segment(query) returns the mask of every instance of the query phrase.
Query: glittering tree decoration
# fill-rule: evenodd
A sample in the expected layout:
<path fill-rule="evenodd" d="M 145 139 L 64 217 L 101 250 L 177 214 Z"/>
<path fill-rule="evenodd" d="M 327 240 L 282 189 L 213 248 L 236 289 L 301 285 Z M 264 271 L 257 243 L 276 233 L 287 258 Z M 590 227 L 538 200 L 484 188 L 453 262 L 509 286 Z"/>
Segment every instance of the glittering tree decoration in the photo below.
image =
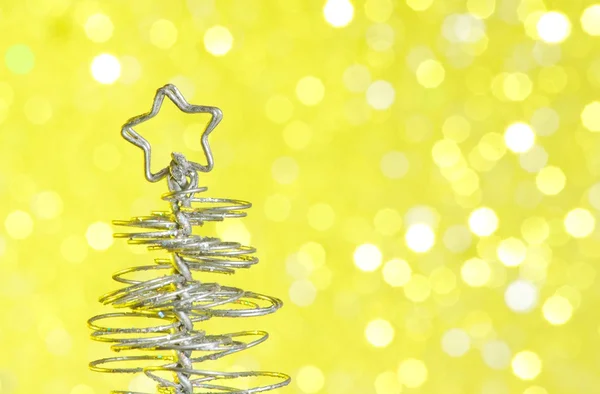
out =
<path fill-rule="evenodd" d="M 232 274 L 237 268 L 247 268 L 258 262 L 252 247 L 192 233 L 193 228 L 206 222 L 243 217 L 251 204 L 245 201 L 198 196 L 208 188 L 198 186 L 198 172 L 210 172 L 213 166 L 213 159 L 207 137 L 222 119 L 222 113 L 218 108 L 188 104 L 174 85 L 166 85 L 158 90 L 150 112 L 131 119 L 122 127 L 122 135 L 126 140 L 143 149 L 146 179 L 154 183 L 166 177 L 169 191 L 161 197 L 170 204 L 170 210 L 153 212 L 148 216 L 136 217 L 127 221 L 114 221 L 116 225 L 138 228 L 135 232 L 114 234 L 119 238 L 127 238 L 129 243 L 145 245 L 151 250 L 162 250 L 170 253 L 170 258 L 156 258 L 154 264 L 127 268 L 115 274 L 112 278 L 125 286 L 100 297 L 101 302 L 128 311 L 102 314 L 91 318 L 88 323 L 94 340 L 111 343 L 112 351 L 124 351 L 126 355 L 91 361 L 90 368 L 96 371 L 116 373 L 144 373 L 157 382 L 158 393 L 251 393 L 271 390 L 288 384 L 290 380 L 286 374 L 271 372 L 223 372 L 201 369 L 200 363 L 241 351 L 265 341 L 269 335 L 264 331 L 244 331 L 225 334 L 213 334 L 202 331 L 202 323 L 214 317 L 243 317 L 264 315 L 274 312 L 283 305 L 277 298 L 235 288 L 198 280 L 193 274 L 200 272 Z M 133 127 L 152 118 L 160 111 L 165 95 L 182 111 L 188 113 L 209 113 L 211 119 L 201 137 L 201 143 L 207 161 L 206 165 L 188 161 L 181 153 L 173 153 L 171 164 L 156 173 L 150 172 L 151 146 Z M 133 393 L 129 391 L 113 391 L 113 393 Z"/>

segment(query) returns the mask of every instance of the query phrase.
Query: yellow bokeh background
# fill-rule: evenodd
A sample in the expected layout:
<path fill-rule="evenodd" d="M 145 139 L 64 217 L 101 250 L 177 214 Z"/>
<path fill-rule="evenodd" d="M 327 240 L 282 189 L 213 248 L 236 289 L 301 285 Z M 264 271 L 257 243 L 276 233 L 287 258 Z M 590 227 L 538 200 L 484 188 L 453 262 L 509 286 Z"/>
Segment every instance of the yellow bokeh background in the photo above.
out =
<path fill-rule="evenodd" d="M 166 183 L 149 184 L 142 175 L 142 152 L 121 138 L 120 127 L 128 118 L 149 111 L 156 89 L 167 83 L 176 84 L 190 103 L 221 107 L 225 118 L 209 138 L 215 156 L 215 170 L 199 177 L 209 196 L 242 199 L 254 203 L 248 217 L 205 226 L 203 233 L 256 246 L 261 263 L 249 270 L 215 280 L 283 298 L 285 307 L 273 316 L 211 323 L 211 330 L 267 329 L 272 337 L 263 345 L 219 360 L 222 370 L 278 370 L 292 375 L 292 383 L 279 392 L 345 394 L 443 393 L 448 394 L 600 394 L 598 284 L 600 181 L 600 4 L 590 0 L 270 0 L 77 1 L 59 0 L 7 0 L 0 4 L 0 379 L 0 394 L 99 394 L 114 389 L 152 392 L 154 385 L 144 377 L 96 374 L 87 369 L 90 360 L 111 355 L 107 345 L 91 342 L 85 320 L 105 311 L 97 297 L 117 287 L 110 274 L 130 266 L 148 264 L 155 255 L 112 238 L 111 220 L 146 214 L 166 207 L 159 196 L 167 190 Z M 166 166 L 173 150 L 195 161 L 204 162 L 199 138 L 207 116 L 182 114 L 167 100 L 158 116 L 137 129 L 153 144 L 153 171 Z"/>

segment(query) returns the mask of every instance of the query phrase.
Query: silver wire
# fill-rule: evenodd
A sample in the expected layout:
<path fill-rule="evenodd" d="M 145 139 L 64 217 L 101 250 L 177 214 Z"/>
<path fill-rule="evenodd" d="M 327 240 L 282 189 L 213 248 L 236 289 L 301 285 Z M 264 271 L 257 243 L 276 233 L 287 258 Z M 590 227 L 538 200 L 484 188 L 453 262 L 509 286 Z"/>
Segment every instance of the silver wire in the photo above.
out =
<path fill-rule="evenodd" d="M 258 262 L 252 247 L 192 233 L 193 228 L 207 222 L 247 216 L 244 211 L 252 206 L 249 202 L 234 199 L 199 197 L 208 188 L 198 186 L 198 172 L 210 172 L 214 163 L 207 136 L 221 120 L 222 114 L 219 108 L 190 105 L 173 84 L 158 89 L 150 112 L 130 119 L 122 128 L 123 138 L 144 150 L 144 170 L 147 181 L 154 182 L 166 177 L 169 191 L 161 197 L 170 204 L 170 211 L 156 211 L 148 215 L 112 222 L 116 225 L 137 229 L 130 232 L 116 233 L 115 238 L 126 238 L 130 244 L 146 245 L 149 250 L 160 250 L 168 253 L 171 257 L 154 259 L 154 264 L 126 268 L 112 275 L 114 280 L 126 286 L 100 296 L 100 302 L 118 308 L 125 308 L 130 311 L 107 313 L 95 316 L 88 320 L 88 325 L 93 331 L 91 337 L 97 341 L 110 343 L 113 351 L 149 352 L 144 355 L 127 355 L 100 359 L 90 362 L 90 368 L 95 371 L 113 373 L 144 373 L 157 383 L 157 392 L 162 394 L 225 393 L 256 393 L 272 390 L 289 384 L 291 378 L 283 373 L 262 371 L 238 372 L 222 372 L 196 369 L 194 365 L 245 350 L 263 342 L 269 337 L 267 332 L 258 330 L 219 334 L 208 334 L 198 327 L 212 317 L 245 317 L 266 315 L 275 312 L 283 305 L 277 298 L 215 283 L 201 282 L 193 277 L 193 272 L 205 272 L 232 274 L 237 269 L 250 267 Z M 155 173 L 150 170 L 151 144 L 132 128 L 154 117 L 159 111 L 165 96 L 172 100 L 182 111 L 189 113 L 210 113 L 212 117 L 201 138 L 207 166 L 189 161 L 181 153 L 173 153 L 170 165 Z M 244 381 L 244 389 L 233 383 L 245 379 L 259 380 L 251 387 Z M 140 279 L 135 276 L 145 273 L 157 273 L 152 279 Z M 151 394 L 116 390 L 111 393 Z"/>
<path fill-rule="evenodd" d="M 151 173 L 151 147 L 148 141 L 135 131 L 133 127 L 139 124 L 147 121 L 158 114 L 166 95 L 182 112 L 189 113 L 207 113 L 211 114 L 211 119 L 201 137 L 201 143 L 207 162 L 206 166 L 191 161 L 190 164 L 196 171 L 205 172 L 212 170 L 214 163 L 213 157 L 208 142 L 208 136 L 221 120 L 223 115 L 221 110 L 215 107 L 195 105 L 189 104 L 177 88 L 173 84 L 168 84 L 157 90 L 151 110 L 148 112 L 129 119 L 122 127 L 121 134 L 128 141 L 142 149 L 144 153 L 144 170 L 146 179 L 151 182 L 156 182 L 164 178 L 168 172 L 168 166 L 155 173 Z"/>

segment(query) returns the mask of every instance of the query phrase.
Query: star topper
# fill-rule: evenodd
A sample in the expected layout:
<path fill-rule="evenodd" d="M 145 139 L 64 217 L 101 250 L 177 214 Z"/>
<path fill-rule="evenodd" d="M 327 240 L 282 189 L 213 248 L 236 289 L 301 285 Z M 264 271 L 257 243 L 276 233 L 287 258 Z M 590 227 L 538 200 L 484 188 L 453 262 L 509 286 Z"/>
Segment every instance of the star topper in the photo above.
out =
<path fill-rule="evenodd" d="M 122 127 L 121 134 L 126 140 L 142 149 L 144 153 L 145 176 L 148 181 L 152 182 L 156 182 L 165 177 L 168 173 L 168 166 L 155 173 L 151 173 L 151 147 L 150 143 L 133 129 L 133 127 L 150 119 L 157 115 L 166 95 L 182 112 L 189 113 L 210 113 L 212 116 L 201 137 L 201 143 L 207 162 L 206 166 L 190 161 L 189 163 L 194 170 L 204 172 L 212 170 L 214 162 L 211 150 L 208 141 L 208 136 L 221 120 L 223 115 L 221 109 L 214 107 L 189 104 L 178 89 L 173 84 L 167 84 L 157 90 L 153 103 L 151 111 L 129 119 Z"/>

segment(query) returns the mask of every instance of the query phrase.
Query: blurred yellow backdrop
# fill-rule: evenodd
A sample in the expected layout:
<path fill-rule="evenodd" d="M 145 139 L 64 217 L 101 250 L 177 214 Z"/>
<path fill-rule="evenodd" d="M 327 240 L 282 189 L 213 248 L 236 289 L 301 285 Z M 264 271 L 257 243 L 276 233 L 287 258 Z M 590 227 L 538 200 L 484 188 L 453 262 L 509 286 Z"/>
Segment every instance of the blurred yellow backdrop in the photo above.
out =
<path fill-rule="evenodd" d="M 132 1 L 4 0 L 0 5 L 0 310 L 0 394 L 101 394 L 113 389 L 153 392 L 145 378 L 96 374 L 86 368 L 90 359 L 111 356 L 107 346 L 91 342 L 85 320 L 103 310 L 97 297 L 118 286 L 109 277 L 117 270 L 150 262 L 154 255 L 111 239 L 110 221 L 162 209 L 166 183 L 148 184 L 143 177 L 141 151 L 120 138 L 120 127 L 129 117 L 149 111 L 156 88 L 174 82 L 191 103 L 221 107 L 225 119 L 210 136 L 216 169 L 200 176 L 209 196 L 245 199 L 254 203 L 248 217 L 206 227 L 206 233 L 255 245 L 262 263 L 223 281 L 282 298 L 286 306 L 272 316 L 228 322 L 226 327 L 267 329 L 272 337 L 262 346 L 222 359 L 221 369 L 267 369 L 290 373 L 294 382 L 280 392 L 295 393 L 600 394 L 598 308 L 600 289 L 596 280 L 600 248 L 597 218 L 600 207 L 600 5 L 591 0 L 328 0 L 244 0 Z M 153 170 L 167 166 L 171 150 L 185 153 L 190 160 L 204 162 L 199 139 L 205 117 L 181 114 L 167 101 L 158 117 L 140 127 L 154 148 Z"/>

